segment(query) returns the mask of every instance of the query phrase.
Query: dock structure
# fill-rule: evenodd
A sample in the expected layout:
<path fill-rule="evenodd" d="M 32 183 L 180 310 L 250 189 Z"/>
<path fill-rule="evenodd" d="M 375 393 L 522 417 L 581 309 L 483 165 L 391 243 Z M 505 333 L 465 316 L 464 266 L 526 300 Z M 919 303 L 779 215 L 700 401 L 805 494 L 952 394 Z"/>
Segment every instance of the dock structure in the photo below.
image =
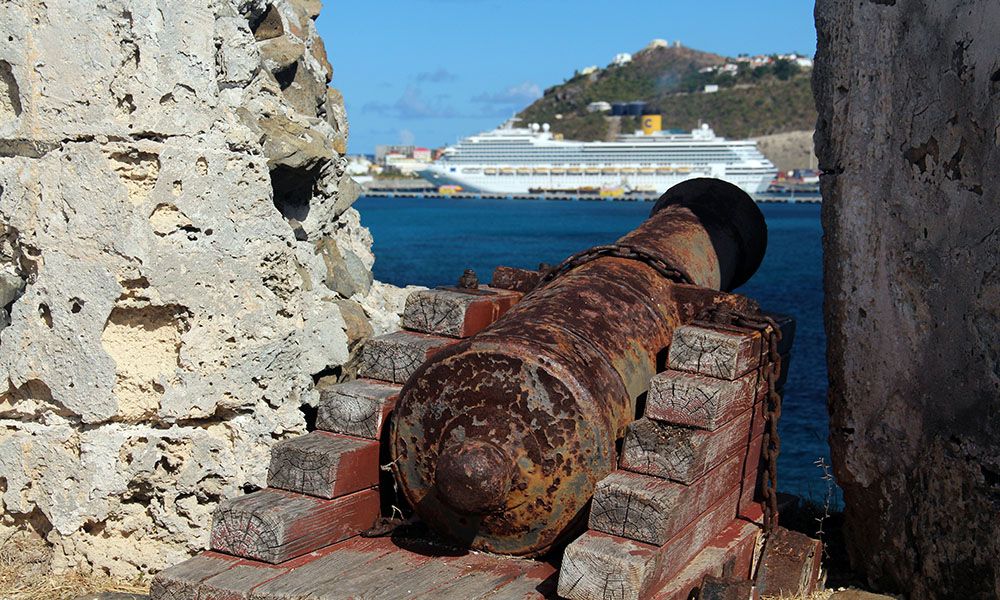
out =
<path fill-rule="evenodd" d="M 455 192 L 441 193 L 435 190 L 365 190 L 363 195 L 370 198 L 442 200 L 446 199 L 463 200 L 473 200 L 552 201 L 575 202 L 655 202 L 659 196 L 653 193 L 636 192 L 617 196 L 601 196 L 597 194 L 563 193 L 514 194 L 508 193 L 476 192 Z M 753 199 L 761 203 L 804 203 L 813 204 L 820 203 L 822 199 L 818 192 L 806 192 L 798 193 L 777 192 L 756 194 Z"/>

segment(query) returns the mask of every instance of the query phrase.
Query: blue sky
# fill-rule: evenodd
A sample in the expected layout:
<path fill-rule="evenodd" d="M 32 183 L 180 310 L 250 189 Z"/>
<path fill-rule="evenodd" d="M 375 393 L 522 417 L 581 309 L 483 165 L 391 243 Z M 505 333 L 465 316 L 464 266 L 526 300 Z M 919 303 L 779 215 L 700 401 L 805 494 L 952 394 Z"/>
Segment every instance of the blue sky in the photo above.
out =
<path fill-rule="evenodd" d="M 637 51 L 654 39 L 678 40 L 689 47 L 725 55 L 815 51 L 816 39 L 810 0 L 767 0 L 760 2 L 729 0 L 633 0 L 626 2 L 583 0 L 326 0 L 318 25 L 335 70 L 332 85 L 344 92 L 351 126 L 350 153 L 372 153 L 376 144 L 413 143 L 430 148 L 453 143 L 459 138 L 494 127 L 539 96 L 544 89 L 571 76 L 575 70 L 591 65 L 607 65 L 616 53 Z"/>

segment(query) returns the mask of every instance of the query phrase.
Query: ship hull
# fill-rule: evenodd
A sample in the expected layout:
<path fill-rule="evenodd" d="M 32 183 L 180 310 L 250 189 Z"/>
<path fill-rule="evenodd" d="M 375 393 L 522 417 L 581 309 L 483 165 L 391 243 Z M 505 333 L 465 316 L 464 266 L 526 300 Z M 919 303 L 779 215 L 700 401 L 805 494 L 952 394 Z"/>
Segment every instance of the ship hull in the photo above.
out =
<path fill-rule="evenodd" d="M 495 175 L 483 172 L 493 167 L 458 168 L 434 164 L 418 174 L 435 186 L 452 185 L 460 186 L 464 191 L 497 194 L 528 194 L 538 192 L 566 192 L 597 191 L 612 189 L 660 193 L 686 180 L 701 177 L 712 177 L 724 180 L 735 185 L 750 194 L 766 192 L 777 173 L 774 169 L 745 173 L 727 173 L 722 169 L 708 169 L 683 173 L 614 175 L 581 174 L 533 174 L 501 173 L 498 168 Z"/>

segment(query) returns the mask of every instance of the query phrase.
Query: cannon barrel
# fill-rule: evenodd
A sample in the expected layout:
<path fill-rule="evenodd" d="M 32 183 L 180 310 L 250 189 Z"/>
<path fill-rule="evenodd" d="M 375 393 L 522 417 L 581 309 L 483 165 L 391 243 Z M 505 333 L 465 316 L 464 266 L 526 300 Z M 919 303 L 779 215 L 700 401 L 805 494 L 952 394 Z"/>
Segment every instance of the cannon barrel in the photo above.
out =
<path fill-rule="evenodd" d="M 616 467 L 616 442 L 636 415 L 636 406 L 662 362 L 675 328 L 684 322 L 679 297 L 685 287 L 670 279 L 655 264 L 670 266 L 692 285 L 727 291 L 750 279 L 764 256 L 767 233 L 763 216 L 751 198 L 739 188 L 715 179 L 695 179 L 675 186 L 658 200 L 648 220 L 617 242 L 647 260 L 598 253 L 577 262 L 532 292 L 494 325 L 434 356 L 414 374 L 403 388 L 393 421 L 392 447 L 396 480 L 418 516 L 436 530 L 471 548 L 505 554 L 538 555 L 547 552 L 583 523 L 596 483 Z"/>

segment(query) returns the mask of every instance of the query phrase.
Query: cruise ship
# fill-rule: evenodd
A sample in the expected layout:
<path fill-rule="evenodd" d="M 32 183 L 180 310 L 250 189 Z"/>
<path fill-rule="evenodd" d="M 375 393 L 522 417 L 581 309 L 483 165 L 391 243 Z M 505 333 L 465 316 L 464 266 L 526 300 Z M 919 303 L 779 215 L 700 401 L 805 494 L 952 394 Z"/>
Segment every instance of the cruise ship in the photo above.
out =
<path fill-rule="evenodd" d="M 551 132 L 548 125 L 533 124 L 520 128 L 513 119 L 495 130 L 466 138 L 453 146 L 445 149 L 439 159 L 420 172 L 421 176 L 437 186 L 459 186 L 463 191 L 510 194 L 617 191 L 622 192 L 662 192 L 688 178 L 711 177 L 729 181 L 751 194 L 766 191 L 777 173 L 775 166 L 759 151 L 754 141 L 719 138 L 707 124 L 693 131 L 681 133 L 660 130 L 661 117 L 647 115 L 643 120 L 643 130 L 620 136 L 613 142 L 585 142 L 562 140 Z"/>

